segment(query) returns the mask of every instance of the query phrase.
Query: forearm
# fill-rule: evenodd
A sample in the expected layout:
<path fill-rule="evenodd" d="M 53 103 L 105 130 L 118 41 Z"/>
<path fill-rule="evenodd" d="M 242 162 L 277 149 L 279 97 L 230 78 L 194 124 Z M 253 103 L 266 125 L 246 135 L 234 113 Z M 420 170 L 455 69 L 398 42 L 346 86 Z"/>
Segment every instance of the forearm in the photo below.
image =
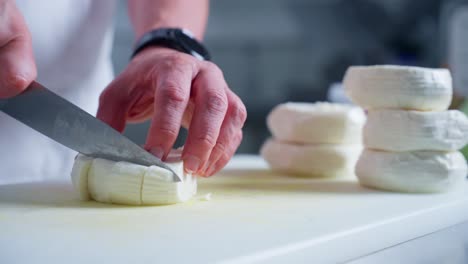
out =
<path fill-rule="evenodd" d="M 145 33 L 153 29 L 164 27 L 174 27 L 187 29 L 194 33 L 197 39 L 202 40 L 204 34 L 208 16 L 209 4 L 209 0 L 128 0 L 128 7 L 130 19 L 135 33 L 136 41 Z"/>

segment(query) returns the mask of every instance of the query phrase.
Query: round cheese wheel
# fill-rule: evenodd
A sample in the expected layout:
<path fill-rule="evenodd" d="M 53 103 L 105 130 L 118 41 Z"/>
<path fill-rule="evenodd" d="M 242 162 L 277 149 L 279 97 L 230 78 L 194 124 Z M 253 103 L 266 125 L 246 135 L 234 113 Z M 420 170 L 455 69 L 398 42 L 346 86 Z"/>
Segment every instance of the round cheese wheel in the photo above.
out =
<path fill-rule="evenodd" d="M 428 111 L 438 111 L 447 110 L 452 100 L 452 80 L 450 72 L 446 69 L 433 69 L 417 67 L 412 67 L 388 65 L 381 65 L 377 66 L 353 66 L 348 69 L 345 75 L 344 80 L 345 91 L 353 102 L 367 109 L 386 108 Z"/>
<path fill-rule="evenodd" d="M 354 168 L 357 160 L 362 150 L 362 145 L 311 144 L 306 145 L 290 144 L 271 139 L 266 141 L 261 150 L 261 155 L 269 164 L 272 169 L 289 174 L 294 174 L 299 176 L 322 177 L 333 177 L 350 176 L 354 175 Z"/>
<path fill-rule="evenodd" d="M 197 184 L 196 177 L 189 174 L 184 173 L 182 160 L 166 164 L 182 178 L 181 182 L 172 182 L 172 172 L 156 166 L 147 167 L 126 162 L 118 162 L 102 159 L 95 159 L 81 155 L 76 158 L 71 175 L 73 184 L 79 193 L 81 198 L 85 200 L 93 199 L 98 202 L 131 205 L 147 205 L 170 204 L 184 202 L 190 199 L 196 194 L 197 188 Z"/>
<path fill-rule="evenodd" d="M 459 185 L 463 184 L 468 172 L 466 161 L 462 154 L 458 152 L 419 151 L 411 152 L 387 152 L 370 150 L 366 149 L 363 152 L 356 166 L 356 175 L 363 186 L 379 189 L 398 192 L 421 193 L 443 192 Z"/>
<path fill-rule="evenodd" d="M 294 103 L 293 102 L 277 105 L 272 111 L 267 118 L 267 124 L 274 137 L 282 141 L 296 143 L 327 144 L 359 144 L 362 140 L 362 129 L 366 119 L 364 111 L 358 107 L 344 104 L 322 103 Z"/>
<path fill-rule="evenodd" d="M 427 112 L 394 110 L 377 110 L 373 111 L 369 111 L 367 121 L 364 127 L 364 146 L 373 149 L 399 152 L 404 151 L 430 150 L 447 151 L 453 151 L 461 149 L 468 143 L 468 119 L 465 114 L 457 110 L 451 110 L 439 112 Z"/>

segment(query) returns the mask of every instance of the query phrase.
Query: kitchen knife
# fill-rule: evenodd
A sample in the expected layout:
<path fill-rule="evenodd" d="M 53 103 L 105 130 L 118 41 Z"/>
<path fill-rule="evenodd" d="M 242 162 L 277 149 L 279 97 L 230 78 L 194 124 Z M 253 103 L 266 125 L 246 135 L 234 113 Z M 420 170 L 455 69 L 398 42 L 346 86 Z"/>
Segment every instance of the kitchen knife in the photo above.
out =
<path fill-rule="evenodd" d="M 24 92 L 17 96 L 7 99 L 0 99 L 0 110 L 28 126 L 63 145 L 88 156 L 116 161 L 125 161 L 147 166 L 155 165 L 161 167 L 170 171 L 174 174 L 173 181 L 177 182 L 181 181 L 178 175 L 170 168 L 160 160 L 109 126 L 68 101 L 52 92 L 38 83 L 34 81 Z"/>

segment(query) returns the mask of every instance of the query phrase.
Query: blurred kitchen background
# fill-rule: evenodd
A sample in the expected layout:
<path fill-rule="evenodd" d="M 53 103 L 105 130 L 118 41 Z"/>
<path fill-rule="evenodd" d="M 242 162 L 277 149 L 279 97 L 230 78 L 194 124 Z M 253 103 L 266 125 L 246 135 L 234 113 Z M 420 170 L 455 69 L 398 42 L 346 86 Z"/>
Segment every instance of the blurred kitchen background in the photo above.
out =
<path fill-rule="evenodd" d="M 304 101 L 309 102 L 330 100 L 345 101 L 341 92 L 340 82 L 347 67 L 351 65 L 382 64 L 397 64 L 430 67 L 450 67 L 455 75 L 455 86 L 461 95 L 468 88 L 468 1 L 464 0 L 276 0 L 212 0 L 210 18 L 205 42 L 213 56 L 213 61 L 221 67 L 230 86 L 245 102 L 249 115 L 244 131 L 244 140 L 239 153 L 257 153 L 261 144 L 269 135 L 265 125 L 265 117 L 274 105 L 288 101 Z M 128 62 L 132 48 L 133 36 L 126 10 L 126 1 L 118 1 L 113 59 L 116 73 L 120 72 Z M 126 134 L 139 143 L 144 143 L 148 124 L 128 126 Z M 183 141 L 183 135 L 178 144 Z"/>

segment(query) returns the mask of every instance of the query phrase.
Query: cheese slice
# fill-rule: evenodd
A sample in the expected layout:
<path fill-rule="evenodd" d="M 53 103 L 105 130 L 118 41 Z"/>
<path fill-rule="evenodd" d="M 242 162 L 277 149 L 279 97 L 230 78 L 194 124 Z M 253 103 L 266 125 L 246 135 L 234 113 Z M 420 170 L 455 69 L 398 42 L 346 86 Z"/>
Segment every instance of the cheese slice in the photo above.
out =
<path fill-rule="evenodd" d="M 362 129 L 366 119 L 364 111 L 358 107 L 344 104 L 322 103 L 294 103 L 290 102 L 276 106 L 269 115 L 267 119 L 267 124 L 274 137 L 282 141 L 296 143 L 310 143 L 315 144 L 319 143 L 340 144 L 344 143 L 349 144 L 357 144 L 361 143 L 362 133 Z"/>
<path fill-rule="evenodd" d="M 438 112 L 427 112 L 394 110 L 374 110 L 368 112 L 368 118 L 364 128 L 364 146 L 373 149 L 399 152 L 404 151 L 427 150 L 453 151 L 462 149 L 468 142 L 468 119 L 465 114 L 457 110 L 453 110 Z"/>
<path fill-rule="evenodd" d="M 149 205 L 170 204 L 184 202 L 190 199 L 196 194 L 197 186 L 196 177 L 183 172 L 183 162 L 179 159 L 168 164 L 178 175 L 182 175 L 182 182 L 172 182 L 172 173 L 162 168 L 154 166 L 148 167 L 126 162 L 118 162 L 102 159 L 94 159 L 80 155 L 76 158 L 72 173 L 72 181 L 81 198 L 87 200 L 93 199 L 98 202 L 131 205 Z"/>
<path fill-rule="evenodd" d="M 179 175 L 183 175 L 182 182 L 176 183 L 172 183 L 172 174 L 168 171 L 162 168 L 155 166 L 149 167 L 144 176 L 144 182 L 142 188 L 142 203 L 147 205 L 158 204 L 171 204 L 183 202 L 190 200 L 197 192 L 197 182 L 195 177 L 190 174 L 183 174 L 183 163 L 179 162 L 168 165 Z"/>
<path fill-rule="evenodd" d="M 364 150 L 356 166 L 356 175 L 363 186 L 379 189 L 398 192 L 421 193 L 444 192 L 463 184 L 468 172 L 466 161 L 462 154 L 458 152 L 419 151 L 411 152 L 388 152 L 368 150 Z"/>
<path fill-rule="evenodd" d="M 80 154 L 75 159 L 71 174 L 72 183 L 81 200 L 90 200 L 90 195 L 88 189 L 88 175 L 93 159 Z"/>
<path fill-rule="evenodd" d="M 269 164 L 272 169 L 289 174 L 301 176 L 318 177 L 333 177 L 354 176 L 354 168 L 362 149 L 362 145 L 348 145 L 326 144 L 312 144 L 302 145 L 285 143 L 272 139 L 266 141 L 261 150 L 261 155 Z"/>
<path fill-rule="evenodd" d="M 447 110 L 452 100 L 452 80 L 450 72 L 446 69 L 433 69 L 417 67 L 412 67 L 388 65 L 379 65 L 377 66 L 353 66 L 348 69 L 343 80 L 346 93 L 351 99 L 355 103 L 367 109 L 386 108 L 414 110 L 429 111 L 438 111 Z"/>

